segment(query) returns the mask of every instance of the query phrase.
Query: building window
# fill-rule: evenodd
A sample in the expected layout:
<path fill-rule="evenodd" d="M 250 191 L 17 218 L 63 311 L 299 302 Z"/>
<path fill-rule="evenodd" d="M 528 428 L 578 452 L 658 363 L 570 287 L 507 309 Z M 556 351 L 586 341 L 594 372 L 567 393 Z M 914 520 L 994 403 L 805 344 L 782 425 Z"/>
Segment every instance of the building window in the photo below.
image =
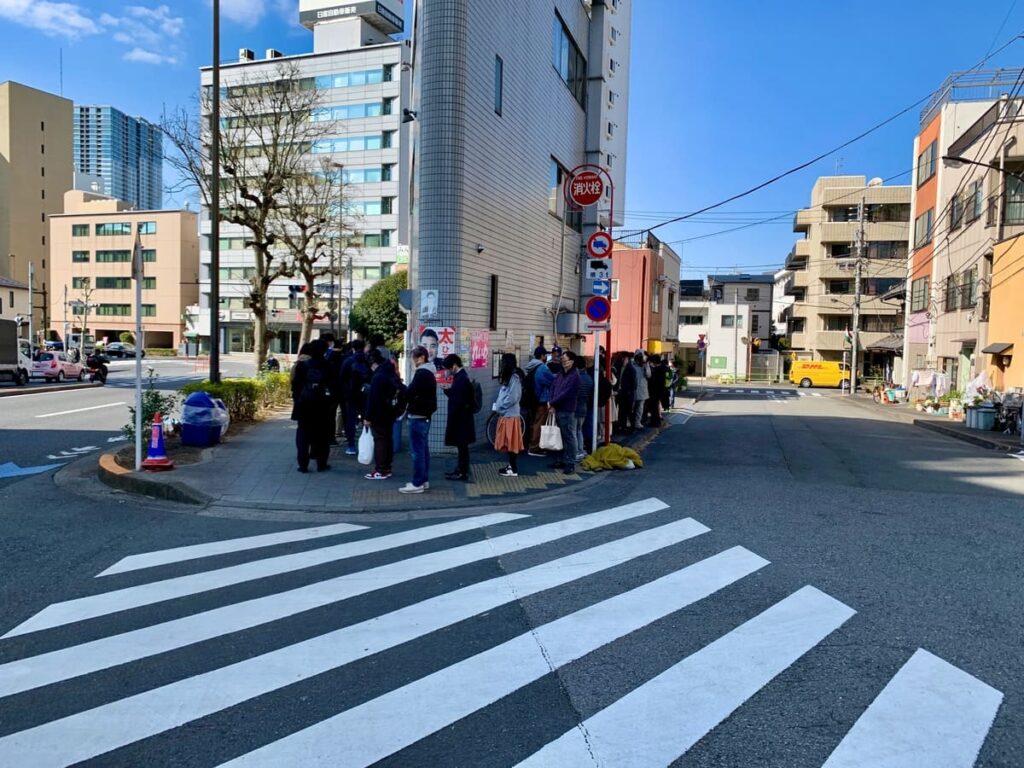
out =
<path fill-rule="evenodd" d="M 126 263 L 131 261 L 131 251 L 127 250 L 96 250 L 95 261 L 98 263 Z"/>
<path fill-rule="evenodd" d="M 804 333 L 806 326 L 806 318 L 802 317 L 794 317 L 789 320 L 789 333 Z"/>
<path fill-rule="evenodd" d="M 929 277 L 922 277 L 913 281 L 911 285 L 911 312 L 921 312 L 927 310 L 929 303 Z"/>
<path fill-rule="evenodd" d="M 977 303 L 977 268 L 976 266 L 962 273 L 961 279 L 961 287 L 960 296 L 962 309 L 969 309 L 975 307 Z"/>
<path fill-rule="evenodd" d="M 981 216 L 983 205 L 983 187 L 981 181 L 974 181 L 968 188 L 965 204 L 966 223 L 970 224 Z"/>
<path fill-rule="evenodd" d="M 88 263 L 90 260 L 90 251 L 72 251 L 72 263 Z"/>
<path fill-rule="evenodd" d="M 739 316 L 729 315 L 721 315 L 721 328 L 733 328 L 737 326 L 738 322 Z"/>
<path fill-rule="evenodd" d="M 947 312 L 956 310 L 959 302 L 958 295 L 958 283 L 956 275 L 951 275 L 947 277 L 945 284 L 945 308 Z"/>
<path fill-rule="evenodd" d="M 554 158 L 550 158 L 549 171 L 549 212 L 560 218 L 564 215 L 566 226 L 578 232 L 582 232 L 582 211 L 568 210 L 566 213 L 566 205 L 563 190 L 568 171 Z"/>
<path fill-rule="evenodd" d="M 131 278 L 127 277 L 97 277 L 95 287 L 99 290 L 114 290 L 131 288 Z"/>
<path fill-rule="evenodd" d="M 380 181 L 392 181 L 394 164 L 386 164 L 381 166 Z"/>
<path fill-rule="evenodd" d="M 99 316 L 131 316 L 131 304 L 101 304 L 96 307 L 96 314 Z"/>
<path fill-rule="evenodd" d="M 705 323 L 703 315 L 680 315 L 679 321 L 681 325 L 688 325 L 699 326 Z"/>
<path fill-rule="evenodd" d="M 935 140 L 917 157 L 917 186 L 920 186 L 935 175 L 937 146 Z"/>
<path fill-rule="evenodd" d="M 891 290 L 906 283 L 904 278 L 866 278 L 863 282 L 863 291 L 864 295 L 873 296 L 883 296 Z"/>
<path fill-rule="evenodd" d="M 853 256 L 852 245 L 851 243 L 833 243 L 828 245 L 828 253 L 831 258 L 850 258 Z"/>
<path fill-rule="evenodd" d="M 85 237 L 89 236 L 89 224 L 72 224 L 72 237 Z"/>
<path fill-rule="evenodd" d="M 130 222 L 109 222 L 95 225 L 95 232 L 96 236 L 122 236 L 126 235 L 130 236 L 132 233 L 132 227 Z"/>
<path fill-rule="evenodd" d="M 745 297 L 745 301 L 751 302 L 755 302 L 760 301 L 760 288 L 746 288 Z"/>
<path fill-rule="evenodd" d="M 494 111 L 498 116 L 502 116 L 503 96 L 503 62 L 502 57 L 495 55 L 494 82 Z"/>
<path fill-rule="evenodd" d="M 851 324 L 851 317 L 842 315 L 827 315 L 823 317 L 823 330 L 827 332 L 844 331 L 850 330 Z"/>
<path fill-rule="evenodd" d="M 144 290 L 156 290 L 156 277 L 144 277 L 142 286 Z"/>
<path fill-rule="evenodd" d="M 964 214 L 964 207 L 963 200 L 960 194 L 956 194 L 951 201 L 950 222 L 950 230 L 958 229 L 962 225 Z"/>
<path fill-rule="evenodd" d="M 1006 202 L 1005 205 L 1005 224 L 1018 225 L 1024 223 L 1024 182 L 1017 176 L 1011 176 L 1005 173 Z"/>
<path fill-rule="evenodd" d="M 324 75 L 315 78 L 315 87 L 319 89 L 340 88 L 354 86 L 360 86 L 377 84 L 390 80 L 390 72 L 387 67 L 374 69 Z M 235 89 L 229 89 L 229 93 Z"/>
<path fill-rule="evenodd" d="M 751 332 L 756 334 L 759 330 L 759 316 L 757 313 L 753 313 L 751 319 Z"/>
<path fill-rule="evenodd" d="M 868 259 L 877 260 L 899 260 L 906 261 L 908 250 L 906 241 L 876 241 L 867 243 L 865 255 Z"/>
<path fill-rule="evenodd" d="M 143 262 L 156 262 L 156 249 L 142 249 Z"/>
<path fill-rule="evenodd" d="M 156 304 L 144 304 L 140 306 L 142 311 L 141 314 L 144 317 L 151 317 L 156 316 Z"/>
<path fill-rule="evenodd" d="M 847 295 L 852 293 L 851 282 L 850 280 L 843 279 L 841 280 L 830 280 L 828 284 L 828 294 Z"/>
<path fill-rule="evenodd" d="M 556 13 L 553 22 L 553 66 L 580 106 L 585 108 L 586 102 L 586 62 L 579 48 L 576 44 L 560 16 Z"/>
<path fill-rule="evenodd" d="M 934 209 L 929 209 L 915 219 L 915 248 L 920 248 L 932 241 L 932 236 Z"/>
<path fill-rule="evenodd" d="M 611 282 L 610 290 L 610 294 L 611 301 L 616 302 L 619 300 L 620 286 L 620 280 L 614 278 Z"/>
<path fill-rule="evenodd" d="M 651 297 L 651 309 L 652 313 L 660 313 L 661 289 L 659 285 L 655 284 L 652 288 Z"/>
<path fill-rule="evenodd" d="M 149 222 L 138 222 L 138 233 L 141 235 L 153 235 L 157 234 L 157 226 L 156 222 L 151 221 Z"/>
<path fill-rule="evenodd" d="M 85 289 L 88 285 L 89 281 L 89 277 L 72 277 L 72 289 Z"/>
<path fill-rule="evenodd" d="M 381 148 L 392 148 L 395 132 L 393 131 L 385 131 L 382 133 Z"/>
<path fill-rule="evenodd" d="M 393 203 L 395 198 L 391 197 L 381 197 L 381 215 L 391 215 L 394 211 L 394 207 Z"/>

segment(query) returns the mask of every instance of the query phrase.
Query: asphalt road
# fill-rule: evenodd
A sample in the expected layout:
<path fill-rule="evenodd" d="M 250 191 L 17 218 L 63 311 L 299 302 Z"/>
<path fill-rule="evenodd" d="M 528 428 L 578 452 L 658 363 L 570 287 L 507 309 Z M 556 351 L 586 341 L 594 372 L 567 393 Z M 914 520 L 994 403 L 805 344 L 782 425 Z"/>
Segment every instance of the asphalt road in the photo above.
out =
<path fill-rule="evenodd" d="M 20 472 L 29 469 L 48 471 L 80 456 L 102 450 L 121 439 L 121 429 L 130 419 L 129 406 L 134 398 L 134 361 L 113 360 L 108 381 L 105 387 L 84 386 L 80 389 L 53 392 L 39 391 L 44 386 L 38 383 L 22 388 L 15 388 L 13 384 L 2 385 L 5 391 L 15 390 L 20 394 L 0 397 L 0 488 L 22 481 L 26 476 Z M 163 390 L 176 390 L 186 383 L 206 378 L 206 371 L 198 371 L 193 362 L 155 359 L 144 359 L 144 377 L 148 377 L 148 370 L 154 370 L 154 387 Z M 221 367 L 225 375 L 244 375 L 252 369 L 246 362 L 229 360 Z"/>
<path fill-rule="evenodd" d="M 49 504 L 60 492 L 44 474 L 0 492 L 0 746 L 0 754 L 14 765 L 179 766 L 249 765 L 682 766 L 1018 766 L 1024 764 L 1024 602 L 1022 598 L 1024 462 L 887 420 L 883 410 L 853 405 L 835 394 L 747 391 L 713 392 L 653 443 L 642 471 L 618 474 L 546 508 L 489 507 L 474 518 L 376 524 L 360 529 L 203 517 L 113 495 L 107 500 L 73 497 Z M 38 504 L 11 503 L 27 492 Z"/>

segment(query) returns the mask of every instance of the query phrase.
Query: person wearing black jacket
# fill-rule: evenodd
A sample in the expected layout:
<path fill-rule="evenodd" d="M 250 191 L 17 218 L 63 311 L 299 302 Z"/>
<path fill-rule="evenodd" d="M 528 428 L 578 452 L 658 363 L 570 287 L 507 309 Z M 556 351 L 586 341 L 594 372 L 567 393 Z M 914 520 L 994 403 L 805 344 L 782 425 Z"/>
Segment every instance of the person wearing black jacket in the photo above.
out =
<path fill-rule="evenodd" d="M 385 360 L 381 350 L 375 349 L 368 355 L 372 373 L 364 414 L 364 425 L 371 430 L 374 441 L 374 455 L 375 467 L 373 471 L 364 475 L 367 480 L 386 480 L 392 476 L 392 466 L 394 455 L 394 423 L 397 417 L 396 404 L 400 389 L 404 388 L 390 360 Z"/>
<path fill-rule="evenodd" d="M 358 339 L 351 342 L 352 354 L 344 359 L 340 373 L 340 379 L 344 404 L 344 429 L 347 446 L 345 451 L 346 455 L 356 455 L 356 426 L 362 416 L 365 402 L 364 387 L 370 380 L 370 369 L 365 352 L 365 341 Z"/>
<path fill-rule="evenodd" d="M 430 360 L 428 350 L 422 346 L 412 348 L 411 357 L 415 367 L 415 371 L 407 390 L 407 419 L 409 424 L 410 446 L 413 468 L 413 480 L 399 489 L 399 493 L 408 494 L 421 493 L 429 489 L 429 466 L 430 462 L 429 437 L 431 419 L 437 408 L 436 368 Z"/>
<path fill-rule="evenodd" d="M 461 358 L 453 353 L 444 358 L 443 364 L 446 369 L 454 372 L 453 384 L 444 392 L 448 398 L 448 415 L 445 436 L 445 445 L 457 447 L 458 453 L 458 465 L 455 471 L 446 475 L 448 480 L 468 481 L 469 477 L 470 458 L 469 447 L 476 440 L 474 406 L 474 390 L 468 374 L 463 367 Z"/>
<path fill-rule="evenodd" d="M 297 421 L 296 443 L 298 472 L 308 473 L 310 458 L 316 462 L 318 470 L 322 472 L 330 468 L 328 464 L 330 433 L 333 426 L 330 416 L 332 401 L 328 386 L 329 372 L 324 357 L 326 348 L 323 342 L 316 340 L 303 346 L 294 369 L 291 385 L 293 401 L 292 419 Z"/>
<path fill-rule="evenodd" d="M 637 389 L 637 381 L 636 370 L 632 365 L 628 353 L 624 353 L 619 356 L 622 364 L 617 393 L 619 421 L 616 431 L 619 434 L 629 434 L 636 426 L 632 420 Z"/>

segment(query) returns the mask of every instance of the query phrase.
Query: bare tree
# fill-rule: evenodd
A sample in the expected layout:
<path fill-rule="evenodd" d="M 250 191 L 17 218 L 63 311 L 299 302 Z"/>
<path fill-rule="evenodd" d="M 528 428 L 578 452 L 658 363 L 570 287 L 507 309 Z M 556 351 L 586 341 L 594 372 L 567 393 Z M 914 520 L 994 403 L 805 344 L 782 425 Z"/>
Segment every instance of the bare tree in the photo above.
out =
<path fill-rule="evenodd" d="M 227 86 L 222 97 L 220 134 L 221 158 L 220 220 L 238 225 L 244 229 L 245 246 L 253 252 L 255 271 L 250 281 L 249 306 L 252 313 L 257 367 L 262 367 L 270 341 L 268 289 L 276 278 L 293 275 L 289 249 L 279 239 L 281 228 L 277 222 L 277 209 L 282 203 L 282 196 L 297 178 L 308 176 L 309 154 L 320 141 L 336 131 L 333 121 L 322 119 L 320 108 L 321 97 L 310 77 L 303 77 L 295 62 L 283 62 L 267 77 L 248 76 Z M 181 107 L 162 122 L 162 129 L 173 147 L 168 161 L 182 180 L 177 191 L 187 187 L 197 189 L 205 206 L 212 202 L 210 142 L 210 94 L 207 88 L 199 97 L 199 114 Z"/>
<path fill-rule="evenodd" d="M 331 284 L 329 310 L 335 314 L 338 310 L 336 279 L 341 275 L 343 258 L 356 231 L 353 227 L 354 218 L 349 215 L 343 171 L 324 158 L 318 160 L 310 158 L 307 174 L 296 175 L 287 180 L 278 198 L 279 202 L 273 221 L 273 230 L 278 242 L 287 249 L 290 274 L 303 279 L 305 290 L 300 346 L 311 338 L 313 326 L 322 309 L 321 300 L 325 292 L 318 288 L 318 279 L 329 278 Z"/>

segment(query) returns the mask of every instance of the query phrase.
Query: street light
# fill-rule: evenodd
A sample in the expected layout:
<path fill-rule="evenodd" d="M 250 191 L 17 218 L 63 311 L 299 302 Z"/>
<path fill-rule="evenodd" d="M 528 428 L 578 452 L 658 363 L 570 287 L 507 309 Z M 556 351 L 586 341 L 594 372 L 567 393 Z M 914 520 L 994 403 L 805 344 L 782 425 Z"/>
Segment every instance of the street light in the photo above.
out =
<path fill-rule="evenodd" d="M 1024 182 L 1024 175 L 1019 173 L 1007 170 L 993 163 L 989 163 L 973 160 L 959 156 L 942 155 L 941 159 L 946 167 L 953 168 L 958 168 L 965 164 L 973 165 L 988 168 L 1013 177 Z"/>
<path fill-rule="evenodd" d="M 337 271 L 337 260 L 340 255 L 343 226 L 344 191 L 344 163 L 332 162 L 331 167 L 339 170 L 339 192 L 338 235 L 335 247 L 332 251 L 331 262 L 331 299 L 332 305 L 331 322 L 332 332 L 337 338 L 336 329 L 336 321 L 340 304 L 337 297 L 340 290 L 340 285 L 336 285 Z"/>

